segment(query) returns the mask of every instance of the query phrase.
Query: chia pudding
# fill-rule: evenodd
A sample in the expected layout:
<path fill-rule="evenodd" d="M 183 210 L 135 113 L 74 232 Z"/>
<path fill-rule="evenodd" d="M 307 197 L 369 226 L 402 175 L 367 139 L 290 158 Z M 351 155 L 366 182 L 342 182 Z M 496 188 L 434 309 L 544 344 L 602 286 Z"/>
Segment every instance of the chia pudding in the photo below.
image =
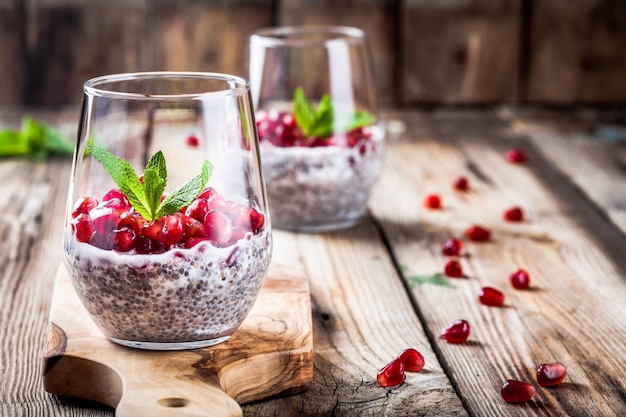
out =
<path fill-rule="evenodd" d="M 291 230 L 318 231 L 349 227 L 358 221 L 365 211 L 372 187 L 382 171 L 384 158 L 384 137 L 382 129 L 376 125 L 359 128 L 344 134 L 335 135 L 323 141 L 317 139 L 306 142 L 299 139 L 297 131 L 295 140 L 286 139 L 289 145 L 285 145 L 284 137 L 289 135 L 288 125 L 293 122 L 283 113 L 281 122 L 276 135 L 276 126 L 262 126 L 267 117 L 281 120 L 280 116 L 267 116 L 262 113 L 259 119 L 260 148 L 263 172 L 274 226 Z M 268 132 L 270 127 L 275 131 Z"/>
<path fill-rule="evenodd" d="M 65 239 L 65 263 L 74 287 L 90 315 L 105 335 L 117 342 L 141 342 L 169 344 L 178 342 L 211 341 L 219 342 L 230 336 L 245 318 L 259 294 L 271 257 L 271 237 L 267 228 L 257 234 L 248 232 L 232 246 L 218 248 L 208 241 L 203 241 L 188 249 L 178 247 L 159 254 L 120 253 L 114 250 L 106 250 L 78 241 L 69 230 Z"/>

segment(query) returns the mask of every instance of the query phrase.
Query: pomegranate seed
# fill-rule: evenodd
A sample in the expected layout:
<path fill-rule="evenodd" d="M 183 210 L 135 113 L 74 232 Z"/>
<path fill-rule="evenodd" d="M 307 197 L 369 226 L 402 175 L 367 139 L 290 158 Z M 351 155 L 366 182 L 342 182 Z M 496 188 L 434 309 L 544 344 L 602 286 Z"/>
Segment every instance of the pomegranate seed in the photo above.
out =
<path fill-rule="evenodd" d="M 199 146 L 200 142 L 198 138 L 194 135 L 189 135 L 186 140 L 186 144 L 190 147 L 194 147 L 195 148 Z"/>
<path fill-rule="evenodd" d="M 179 214 L 176 213 L 171 215 L 166 216 L 162 219 L 162 223 L 161 236 L 160 241 L 169 246 L 176 244 L 182 241 L 184 234 L 184 228 L 182 220 Z"/>
<path fill-rule="evenodd" d="M 80 213 L 72 222 L 72 227 L 75 233 L 77 241 L 88 243 L 95 230 L 92 223 L 91 219 L 88 214 L 84 213 Z"/>
<path fill-rule="evenodd" d="M 198 198 L 191 203 L 188 207 L 185 213 L 186 216 L 193 218 L 199 221 L 203 221 L 204 218 L 209 210 L 209 207 L 206 199 Z"/>
<path fill-rule="evenodd" d="M 521 290 L 528 289 L 530 284 L 530 277 L 528 272 L 523 269 L 519 269 L 512 273 L 509 277 L 512 286 L 516 289 Z"/>
<path fill-rule="evenodd" d="M 424 206 L 429 209 L 437 209 L 441 208 L 441 199 L 439 195 L 435 194 L 430 194 L 425 197 L 424 202 Z"/>
<path fill-rule="evenodd" d="M 109 250 L 113 249 L 114 245 L 114 233 L 112 232 L 105 234 L 101 234 L 95 231 L 88 242 L 93 246 L 105 250 Z"/>
<path fill-rule="evenodd" d="M 183 216 L 182 220 L 184 228 L 184 235 L 186 239 L 193 238 L 199 238 L 204 237 L 206 231 L 203 223 L 191 217 Z"/>
<path fill-rule="evenodd" d="M 135 248 L 136 242 L 136 232 L 132 229 L 126 228 L 125 228 L 114 231 L 114 242 L 113 249 L 120 252 L 127 252 Z"/>
<path fill-rule="evenodd" d="M 377 376 L 377 380 L 378 384 L 382 387 L 386 387 L 395 386 L 400 384 L 404 382 L 405 378 L 405 371 L 403 363 L 399 360 L 395 359 L 387 364 L 382 369 L 378 371 Z"/>
<path fill-rule="evenodd" d="M 191 248 L 204 241 L 209 241 L 209 239 L 205 237 L 201 237 L 203 238 L 191 238 L 186 240 L 185 243 L 185 248 Z"/>
<path fill-rule="evenodd" d="M 479 295 L 479 300 L 483 305 L 499 307 L 503 305 L 505 297 L 503 293 L 498 290 L 491 287 L 483 287 Z"/>
<path fill-rule="evenodd" d="M 149 238 L 154 241 L 161 241 L 162 229 L 162 222 L 159 220 L 154 220 L 154 221 L 146 223 L 142 228 L 140 232 L 141 235 Z"/>
<path fill-rule="evenodd" d="M 507 160 L 508 161 L 512 163 L 525 163 L 528 159 L 526 154 L 523 150 L 519 149 L 511 149 L 506 152 L 505 156 Z"/>
<path fill-rule="evenodd" d="M 460 239 L 454 238 L 449 238 L 442 244 L 441 248 L 443 255 L 448 256 L 460 256 L 463 248 L 463 243 Z"/>
<path fill-rule="evenodd" d="M 206 234 L 209 239 L 218 246 L 223 246 L 229 242 L 233 234 L 231 220 L 223 212 L 216 210 L 210 210 L 207 214 L 204 220 L 204 225 L 206 230 Z"/>
<path fill-rule="evenodd" d="M 425 362 L 423 355 L 415 349 L 410 348 L 403 351 L 398 355 L 397 360 L 403 364 L 405 371 L 416 372 L 420 371 L 424 368 Z"/>
<path fill-rule="evenodd" d="M 462 267 L 460 263 L 456 260 L 450 260 L 445 264 L 444 269 L 444 271 L 445 275 L 446 275 L 453 278 L 460 278 L 464 276 Z"/>
<path fill-rule="evenodd" d="M 491 235 L 491 231 L 484 227 L 477 225 L 473 225 L 465 231 L 465 233 L 469 240 L 479 242 L 488 241 Z"/>
<path fill-rule="evenodd" d="M 120 218 L 117 224 L 117 229 L 127 228 L 131 229 L 137 233 L 142 229 L 146 222 L 141 215 L 135 212 L 126 212 L 121 214 Z"/>
<path fill-rule="evenodd" d="M 102 201 L 108 201 L 114 199 L 118 199 L 124 207 L 129 208 L 130 208 L 130 203 L 126 195 L 119 189 L 112 189 L 105 193 L 102 199 Z"/>
<path fill-rule="evenodd" d="M 456 190 L 463 191 L 467 191 L 469 188 L 469 182 L 467 178 L 468 177 L 460 176 L 462 177 L 457 178 L 453 184 L 453 186 Z"/>
<path fill-rule="evenodd" d="M 524 215 L 522 209 L 518 207 L 512 207 L 512 208 L 505 210 L 504 214 L 503 215 L 504 219 L 511 222 L 518 222 L 523 221 L 524 217 Z"/>
<path fill-rule="evenodd" d="M 466 341 L 469 337 L 470 331 L 470 326 L 468 322 L 464 320 L 459 320 L 443 330 L 441 334 L 442 339 L 449 343 L 462 343 Z"/>
<path fill-rule="evenodd" d="M 214 188 L 209 187 L 205 189 L 204 189 L 196 199 L 208 199 L 216 195 L 217 193 Z"/>
<path fill-rule="evenodd" d="M 110 207 L 105 207 L 99 206 L 90 211 L 89 215 L 92 219 L 93 225 L 96 232 L 104 236 L 105 236 L 114 230 L 117 226 L 120 215 L 118 211 Z"/>
<path fill-rule="evenodd" d="M 98 205 L 98 201 L 92 197 L 86 197 L 84 198 L 80 198 L 76 203 L 73 208 L 72 213 L 72 217 L 75 218 L 81 214 L 88 213 Z"/>
<path fill-rule="evenodd" d="M 162 242 L 157 241 L 150 238 L 146 236 L 138 235 L 136 240 L 135 251 L 139 254 L 156 254 L 165 252 L 165 247 Z"/>
<path fill-rule="evenodd" d="M 540 386 L 544 387 L 557 385 L 562 383 L 565 378 L 567 374 L 566 368 L 563 364 L 559 363 L 552 363 L 548 364 L 541 364 L 537 370 L 537 381 Z"/>
<path fill-rule="evenodd" d="M 501 395 L 504 400 L 509 403 L 515 403 L 524 402 L 528 401 L 533 398 L 536 393 L 535 388 L 530 384 L 526 382 L 514 380 L 508 380 L 502 387 L 501 391 Z"/>

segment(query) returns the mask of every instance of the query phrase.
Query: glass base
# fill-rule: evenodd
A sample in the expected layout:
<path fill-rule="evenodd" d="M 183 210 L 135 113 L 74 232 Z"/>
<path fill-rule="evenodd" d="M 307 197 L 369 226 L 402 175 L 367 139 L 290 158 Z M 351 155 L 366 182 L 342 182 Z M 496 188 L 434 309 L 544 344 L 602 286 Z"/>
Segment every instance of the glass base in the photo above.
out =
<path fill-rule="evenodd" d="M 303 222 L 291 222 L 281 223 L 272 218 L 272 227 L 278 229 L 297 232 L 314 233 L 337 231 L 347 229 L 355 226 L 361 221 L 361 216 L 358 217 L 330 222 L 326 221 L 322 222 L 311 222 L 307 223 Z"/>
<path fill-rule="evenodd" d="M 132 341 L 114 338 L 115 337 L 108 337 L 108 339 L 115 343 L 128 347 L 147 350 L 162 350 L 164 351 L 196 349 L 212 346 L 223 342 L 229 339 L 231 336 L 226 336 L 208 340 L 185 342 L 175 342 L 171 343 L 159 342 L 148 342 Z"/>

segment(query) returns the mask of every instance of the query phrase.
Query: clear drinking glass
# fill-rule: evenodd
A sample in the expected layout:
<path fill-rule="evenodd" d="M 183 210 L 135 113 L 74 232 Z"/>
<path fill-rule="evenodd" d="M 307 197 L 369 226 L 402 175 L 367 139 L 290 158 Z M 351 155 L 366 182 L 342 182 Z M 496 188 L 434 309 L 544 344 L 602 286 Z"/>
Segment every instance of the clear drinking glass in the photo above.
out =
<path fill-rule="evenodd" d="M 271 232 L 248 82 L 241 78 L 216 73 L 154 72 L 103 76 L 86 81 L 69 194 L 64 243 L 64 262 L 74 287 L 93 320 L 110 340 L 126 346 L 158 350 L 188 349 L 213 345 L 229 338 L 248 314 L 260 291 L 270 261 L 272 245 Z"/>
<path fill-rule="evenodd" d="M 379 111 L 370 50 L 366 34 L 357 28 L 330 26 L 294 26 L 263 29 L 251 35 L 249 41 L 249 74 L 259 136 L 262 164 L 274 227 L 293 230 L 315 232 L 347 228 L 357 223 L 365 211 L 370 192 L 383 167 L 384 151 L 384 127 Z"/>

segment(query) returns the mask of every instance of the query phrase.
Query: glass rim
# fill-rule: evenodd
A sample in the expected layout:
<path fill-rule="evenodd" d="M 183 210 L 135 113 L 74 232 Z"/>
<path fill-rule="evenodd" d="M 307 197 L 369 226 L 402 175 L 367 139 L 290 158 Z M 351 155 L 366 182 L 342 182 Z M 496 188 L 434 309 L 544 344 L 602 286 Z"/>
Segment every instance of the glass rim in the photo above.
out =
<path fill-rule="evenodd" d="M 84 93 L 93 96 L 108 98 L 130 99 L 143 100 L 170 100 L 193 99 L 202 99 L 216 97 L 224 97 L 244 94 L 250 91 L 250 84 L 248 80 L 242 77 L 228 74 L 212 72 L 174 71 L 150 71 L 146 72 L 134 72 L 110 74 L 93 77 L 84 82 L 83 87 Z M 128 81 L 155 80 L 167 80 L 190 79 L 222 81 L 226 83 L 230 83 L 231 88 L 218 89 L 210 91 L 200 91 L 193 93 L 153 94 L 128 92 L 117 90 L 113 88 L 101 88 L 102 85 Z"/>
<path fill-rule="evenodd" d="M 335 25 L 294 25 L 292 26 L 284 26 L 268 27 L 260 29 L 252 33 L 249 38 L 251 43 L 269 47 L 294 46 L 312 46 L 317 45 L 322 46 L 336 41 L 362 42 L 366 40 L 367 36 L 365 31 L 356 27 Z M 305 35 L 328 35 L 328 39 L 312 39 Z M 290 37 L 293 35 L 300 35 L 300 37 Z"/>

